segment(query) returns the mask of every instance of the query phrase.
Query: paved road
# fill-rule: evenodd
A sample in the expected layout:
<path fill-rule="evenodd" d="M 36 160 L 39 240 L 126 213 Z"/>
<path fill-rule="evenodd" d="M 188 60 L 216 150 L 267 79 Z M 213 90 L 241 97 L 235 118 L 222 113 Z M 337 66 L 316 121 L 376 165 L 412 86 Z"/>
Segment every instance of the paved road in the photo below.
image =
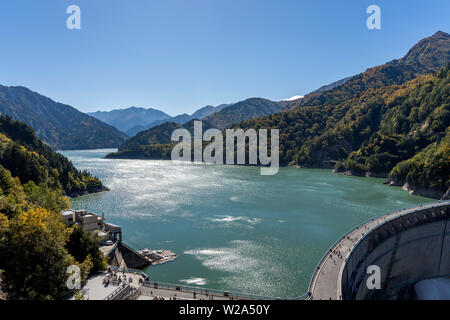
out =
<path fill-rule="evenodd" d="M 418 209 L 430 208 L 437 205 L 435 202 L 424 206 L 402 210 L 384 215 L 373 220 L 354 229 L 333 246 L 328 253 L 328 254 L 319 265 L 314 275 L 309 288 L 310 296 L 308 299 L 315 300 L 341 300 L 341 284 L 340 280 L 342 271 L 346 260 L 349 257 L 351 250 L 362 237 L 373 228 L 388 221 L 396 218 L 403 214 L 414 212 Z"/>

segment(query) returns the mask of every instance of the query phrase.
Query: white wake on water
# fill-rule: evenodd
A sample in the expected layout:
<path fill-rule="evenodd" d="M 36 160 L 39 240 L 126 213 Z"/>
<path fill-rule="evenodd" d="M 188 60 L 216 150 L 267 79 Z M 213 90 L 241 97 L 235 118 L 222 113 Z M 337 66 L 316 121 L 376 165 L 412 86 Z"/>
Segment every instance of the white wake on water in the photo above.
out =
<path fill-rule="evenodd" d="M 192 278 L 188 279 L 184 279 L 179 281 L 188 284 L 201 285 L 205 285 L 206 283 L 206 279 L 204 278 Z"/>

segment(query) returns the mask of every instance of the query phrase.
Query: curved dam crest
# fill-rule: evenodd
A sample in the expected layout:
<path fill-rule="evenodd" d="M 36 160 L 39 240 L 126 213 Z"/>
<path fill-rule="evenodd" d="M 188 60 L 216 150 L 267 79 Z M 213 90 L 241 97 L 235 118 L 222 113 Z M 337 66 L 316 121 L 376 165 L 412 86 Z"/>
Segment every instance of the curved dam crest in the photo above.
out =
<path fill-rule="evenodd" d="M 450 277 L 450 205 L 450 201 L 442 201 L 386 214 L 356 227 L 342 237 L 324 256 L 316 269 L 311 281 L 307 295 L 307 299 L 327 300 L 414 299 L 414 292 L 413 285 L 421 280 L 446 277 Z M 371 274 L 367 274 L 368 266 L 378 266 L 381 271 L 381 289 L 370 289 L 366 284 L 368 278 Z"/>

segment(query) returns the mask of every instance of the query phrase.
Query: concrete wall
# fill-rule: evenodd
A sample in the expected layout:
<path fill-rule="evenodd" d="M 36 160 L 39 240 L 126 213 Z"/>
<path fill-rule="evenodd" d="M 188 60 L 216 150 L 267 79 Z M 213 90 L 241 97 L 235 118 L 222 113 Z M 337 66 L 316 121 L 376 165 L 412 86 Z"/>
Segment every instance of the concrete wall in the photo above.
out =
<path fill-rule="evenodd" d="M 342 271 L 341 283 L 342 299 L 413 299 L 413 291 L 411 286 L 420 280 L 450 275 L 450 203 L 446 202 L 430 209 L 417 208 L 409 213 L 379 226 L 373 229 L 355 246 Z M 366 283 L 368 276 L 366 268 L 371 265 L 376 265 L 380 267 L 381 273 L 381 290 L 368 290 Z"/>
<path fill-rule="evenodd" d="M 126 264 L 127 268 L 138 269 L 148 266 L 150 263 L 146 258 L 131 248 L 126 245 L 122 242 L 119 242 L 118 249 L 121 253 Z"/>

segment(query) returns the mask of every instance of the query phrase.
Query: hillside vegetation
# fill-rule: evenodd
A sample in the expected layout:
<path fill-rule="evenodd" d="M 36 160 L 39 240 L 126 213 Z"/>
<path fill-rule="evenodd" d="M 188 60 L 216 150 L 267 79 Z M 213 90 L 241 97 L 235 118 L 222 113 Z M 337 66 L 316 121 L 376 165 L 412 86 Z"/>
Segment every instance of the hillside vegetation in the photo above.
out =
<path fill-rule="evenodd" d="M 333 85 L 327 86 L 332 90 L 327 90 L 322 88 L 305 96 L 303 99 L 295 101 L 290 105 L 290 108 L 295 108 L 303 106 L 309 106 L 335 104 L 342 102 L 370 88 L 381 88 L 387 86 L 404 83 L 419 76 L 438 71 L 446 65 L 450 60 L 450 35 L 442 31 L 438 31 L 433 35 L 422 40 L 412 47 L 404 57 L 400 59 L 391 61 L 385 64 L 371 68 L 360 74 L 341 80 L 335 83 L 344 83 L 337 86 Z"/>
<path fill-rule="evenodd" d="M 52 149 L 35 136 L 34 131 L 25 124 L 14 120 L 7 116 L 0 116 L 0 164 L 5 168 L 11 172 L 12 176 L 19 178 L 22 184 L 26 184 L 31 181 L 36 185 L 45 185 L 53 189 L 60 189 L 66 195 L 71 196 L 75 196 L 102 191 L 106 189 L 98 178 L 91 176 L 87 171 L 81 172 L 76 169 L 70 161 L 62 155 L 53 151 Z"/>
<path fill-rule="evenodd" d="M 439 141 L 445 141 L 446 131 L 450 124 L 449 65 L 436 74 L 422 76 L 400 85 L 392 85 L 376 89 L 371 88 L 340 103 L 323 106 L 307 106 L 255 119 L 245 121 L 232 127 L 245 129 L 280 129 L 280 165 L 308 167 L 335 168 L 337 172 L 344 172 L 348 174 L 387 177 L 397 171 L 392 171 L 400 162 L 410 159 L 430 145 Z M 169 159 L 173 145 L 170 141 L 171 132 L 182 125 L 167 124 L 139 134 L 122 145 L 118 152 L 108 156 L 113 157 L 159 159 Z M 405 174 L 396 173 L 395 184 L 403 184 L 409 181 L 410 189 L 425 188 L 433 189 L 427 194 L 440 198 L 448 188 L 448 179 L 442 178 L 446 183 L 434 183 L 431 178 L 422 179 L 419 185 L 415 186 L 416 180 L 407 179 Z M 444 158 L 445 172 L 450 172 L 449 163 Z M 204 129 L 208 129 L 211 125 L 204 121 Z"/>
<path fill-rule="evenodd" d="M 155 128 L 156 132 L 161 130 L 158 126 L 164 126 L 164 124 L 169 123 L 179 124 L 183 125 L 197 119 L 208 123 L 212 127 L 222 129 L 245 120 L 259 117 L 279 112 L 285 109 L 289 103 L 283 101 L 279 102 L 275 102 L 267 99 L 259 98 L 251 98 L 232 104 L 223 104 L 216 107 L 207 106 L 198 110 L 191 115 L 186 114 L 182 114 L 169 119 L 155 121 L 145 126 L 136 126 L 130 129 L 126 133 L 131 137 L 144 132 L 149 131 L 148 135 L 153 135 L 154 130 Z M 123 149 L 128 140 L 119 148 Z M 162 141 L 157 141 L 154 143 L 166 143 Z"/>
<path fill-rule="evenodd" d="M 150 159 L 170 159 L 170 152 L 173 145 L 171 141 L 171 135 L 174 130 L 180 128 L 184 128 L 193 134 L 193 124 L 195 120 L 201 120 L 200 119 L 193 119 L 183 124 L 172 122 L 168 122 L 141 132 L 125 141 L 119 148 L 118 152 L 109 154 L 107 158 L 127 158 Z M 285 104 L 260 98 L 251 98 L 225 107 L 219 111 L 205 117 L 201 119 L 203 124 L 203 130 L 214 128 L 224 129 L 242 121 L 249 119 L 257 118 L 264 115 L 271 115 L 285 109 Z"/>
<path fill-rule="evenodd" d="M 92 191 L 103 189 L 101 181 L 86 172 L 78 172 L 64 156 L 54 152 L 34 135 L 34 131 L 23 123 L 13 121 L 10 117 L 0 116 L 0 295 L 5 295 L 9 299 L 37 300 L 58 299 L 70 292 L 66 286 L 67 266 L 76 265 L 80 267 L 82 281 L 91 273 L 105 268 L 105 260 L 98 247 L 98 241 L 77 227 L 67 228 L 59 212 L 70 207 L 70 203 L 64 194 Z"/>
<path fill-rule="evenodd" d="M 281 103 L 275 102 L 267 99 L 259 98 L 250 98 L 227 107 L 218 112 L 201 119 L 205 121 L 213 128 L 224 129 L 230 127 L 231 125 L 239 123 L 246 120 L 276 113 L 285 109 L 285 106 Z"/>
<path fill-rule="evenodd" d="M 442 196 L 448 188 L 448 178 L 450 171 L 450 162 L 445 157 L 440 161 L 444 170 L 429 169 L 434 173 L 434 179 L 427 175 L 417 163 L 435 149 L 429 146 L 433 144 L 440 150 L 445 150 L 445 143 L 450 123 L 450 69 L 448 65 L 435 75 L 426 75 L 402 84 L 367 90 L 361 94 L 335 105 L 303 107 L 290 111 L 241 123 L 240 128 L 280 128 L 280 164 L 329 168 L 335 167 L 337 172 L 346 172 L 356 175 L 390 177 L 397 184 L 408 182 L 411 189 L 424 188 L 431 188 L 435 198 Z M 404 161 L 410 159 L 409 164 L 417 169 L 415 176 L 424 174 L 421 179 L 407 178 Z M 422 156 L 412 158 L 423 150 Z M 434 180 L 442 181 L 435 184 Z"/>
<path fill-rule="evenodd" d="M 232 128 L 253 129 L 280 129 L 280 164 L 286 166 L 333 168 L 338 172 L 349 174 L 384 177 L 389 178 L 388 183 L 395 185 L 405 185 L 405 189 L 436 198 L 442 197 L 449 188 L 448 177 L 450 170 L 445 143 L 450 123 L 450 86 L 449 82 L 450 36 L 442 31 L 418 42 L 404 57 L 370 69 L 363 73 L 328 86 L 292 103 L 283 111 L 233 124 Z M 171 126 L 150 129 L 123 143 L 118 152 L 108 156 L 121 158 L 168 159 L 174 144 L 170 142 Z M 234 105 L 206 118 L 205 127 L 226 128 L 225 124 L 214 118 Z M 229 113 L 229 119 L 237 119 L 239 108 Z M 438 162 L 437 156 L 444 156 Z"/>

